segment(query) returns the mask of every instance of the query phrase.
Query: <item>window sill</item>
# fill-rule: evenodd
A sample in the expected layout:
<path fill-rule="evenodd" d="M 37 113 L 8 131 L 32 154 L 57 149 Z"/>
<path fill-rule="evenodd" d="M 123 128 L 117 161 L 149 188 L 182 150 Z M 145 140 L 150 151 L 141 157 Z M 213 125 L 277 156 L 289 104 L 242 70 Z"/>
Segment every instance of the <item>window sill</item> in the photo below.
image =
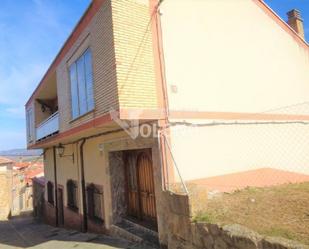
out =
<path fill-rule="evenodd" d="M 86 116 L 91 113 L 95 113 L 94 112 L 95 109 L 93 109 L 75 118 L 70 120 L 69 123 L 73 123 L 78 120 L 81 119 L 81 118 Z"/>

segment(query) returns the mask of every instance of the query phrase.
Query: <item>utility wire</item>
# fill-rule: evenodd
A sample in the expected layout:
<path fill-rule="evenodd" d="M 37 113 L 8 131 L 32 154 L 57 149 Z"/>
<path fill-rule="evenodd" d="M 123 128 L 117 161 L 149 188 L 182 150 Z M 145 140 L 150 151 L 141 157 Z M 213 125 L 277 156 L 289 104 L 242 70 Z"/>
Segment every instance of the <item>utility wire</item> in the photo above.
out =
<path fill-rule="evenodd" d="M 136 52 L 132 62 L 130 65 L 126 74 L 125 81 L 123 85 L 121 87 L 119 91 L 120 95 L 121 94 L 128 81 L 130 75 L 133 69 L 134 64 L 135 64 L 138 57 L 139 56 L 140 56 L 144 53 L 146 49 L 142 46 L 145 45 L 146 41 L 146 37 L 150 34 L 149 29 L 154 17 L 157 12 L 160 5 L 160 4 L 164 1 L 160 0 L 158 4 L 155 7 L 146 26 L 146 28 L 144 32 L 141 40 L 138 47 L 137 52 Z M 142 51 L 142 48 L 144 49 Z M 141 51 L 141 55 L 140 53 Z"/>
<path fill-rule="evenodd" d="M 198 123 L 194 123 L 183 121 L 179 122 L 169 122 L 169 124 L 163 128 L 167 128 L 175 126 L 180 126 L 199 127 L 219 126 L 224 126 L 241 125 L 245 126 L 246 125 L 279 125 L 294 124 L 305 125 L 309 125 L 309 122 L 305 121 L 267 121 L 241 122 L 237 121 L 231 122 L 218 122 Z"/>

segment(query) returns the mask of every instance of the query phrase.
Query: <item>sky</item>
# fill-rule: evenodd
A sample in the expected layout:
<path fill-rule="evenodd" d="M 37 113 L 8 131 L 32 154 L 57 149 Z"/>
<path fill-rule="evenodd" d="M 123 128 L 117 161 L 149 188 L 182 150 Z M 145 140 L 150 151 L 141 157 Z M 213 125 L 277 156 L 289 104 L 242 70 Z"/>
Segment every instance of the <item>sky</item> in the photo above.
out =
<path fill-rule="evenodd" d="M 48 68 L 55 56 L 89 4 L 91 0 L 1 0 L 0 13 L 0 151 L 3 150 L 17 148 L 23 148 L 26 146 L 25 125 L 24 105 Z"/>
<path fill-rule="evenodd" d="M 89 0 L 1 0 L 0 15 L 0 151 L 5 150 L 19 148 L 25 148 L 26 144 L 24 105 L 37 85 L 66 39 L 81 16 L 91 1 Z M 309 40 L 309 0 L 265 0 L 285 21 L 287 11 L 293 8 L 297 8 L 302 11 L 303 18 L 307 23 L 305 33 Z"/>

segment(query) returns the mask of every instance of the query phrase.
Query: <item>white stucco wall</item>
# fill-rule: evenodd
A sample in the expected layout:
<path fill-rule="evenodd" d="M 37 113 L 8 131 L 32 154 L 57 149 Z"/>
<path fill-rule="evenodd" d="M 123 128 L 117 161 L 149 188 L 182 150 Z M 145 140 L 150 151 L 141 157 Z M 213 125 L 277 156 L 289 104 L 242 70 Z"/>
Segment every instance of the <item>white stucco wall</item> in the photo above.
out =
<path fill-rule="evenodd" d="M 301 45 L 272 18 L 267 15 L 253 0 L 235 0 L 229 1 L 219 0 L 170 0 L 162 2 L 161 9 L 162 29 L 168 91 L 168 97 L 171 110 L 178 110 L 240 112 L 258 112 L 289 105 L 309 101 L 309 48 Z M 171 91 L 171 85 L 177 86 L 177 94 Z"/>
<path fill-rule="evenodd" d="M 231 1 L 219 0 L 169 0 L 163 2 L 161 6 L 162 30 L 167 82 L 168 98 L 171 111 L 227 112 L 246 113 L 258 113 L 262 112 L 286 114 L 309 114 L 309 48 L 285 30 L 272 18 L 254 0 L 235 0 Z M 292 125 L 248 125 L 218 126 L 192 129 L 172 128 L 168 134 L 170 139 L 172 150 L 183 178 L 187 180 L 214 176 L 266 167 L 292 171 L 309 175 L 309 145 L 308 141 L 309 131 L 308 126 Z M 185 116 L 175 121 L 184 121 L 195 123 L 207 123 L 213 120 L 188 120 Z M 220 120 L 231 122 L 236 120 Z"/>
<path fill-rule="evenodd" d="M 172 145 L 172 151 L 182 177 L 186 180 L 190 180 L 215 176 L 264 168 L 270 168 L 299 173 L 309 175 L 309 125 L 293 124 L 231 124 L 223 125 L 194 128 L 184 126 L 172 127 L 169 138 Z M 202 120 L 198 120 L 198 123 L 208 123 L 213 121 Z M 176 180 L 179 178 L 176 172 Z M 197 123 L 197 120 L 190 121 Z"/>

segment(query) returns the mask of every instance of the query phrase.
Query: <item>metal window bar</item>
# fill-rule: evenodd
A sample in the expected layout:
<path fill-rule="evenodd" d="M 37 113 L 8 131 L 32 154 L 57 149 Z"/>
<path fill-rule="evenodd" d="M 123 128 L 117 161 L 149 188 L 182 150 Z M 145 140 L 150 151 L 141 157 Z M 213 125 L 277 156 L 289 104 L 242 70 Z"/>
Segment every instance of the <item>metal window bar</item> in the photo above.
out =
<path fill-rule="evenodd" d="M 54 204 L 54 199 L 53 192 L 54 192 L 53 188 L 54 188 L 52 183 L 50 182 L 48 182 L 47 185 L 47 189 L 48 201 L 50 204 Z"/>
<path fill-rule="evenodd" d="M 93 184 L 89 184 L 87 188 L 87 195 L 88 217 L 92 219 L 101 222 L 103 222 L 102 211 L 102 205 L 101 205 L 103 193 Z"/>
<path fill-rule="evenodd" d="M 69 180 L 67 183 L 68 206 L 72 209 L 78 209 L 77 204 L 77 187 L 76 183 L 72 180 Z"/>

